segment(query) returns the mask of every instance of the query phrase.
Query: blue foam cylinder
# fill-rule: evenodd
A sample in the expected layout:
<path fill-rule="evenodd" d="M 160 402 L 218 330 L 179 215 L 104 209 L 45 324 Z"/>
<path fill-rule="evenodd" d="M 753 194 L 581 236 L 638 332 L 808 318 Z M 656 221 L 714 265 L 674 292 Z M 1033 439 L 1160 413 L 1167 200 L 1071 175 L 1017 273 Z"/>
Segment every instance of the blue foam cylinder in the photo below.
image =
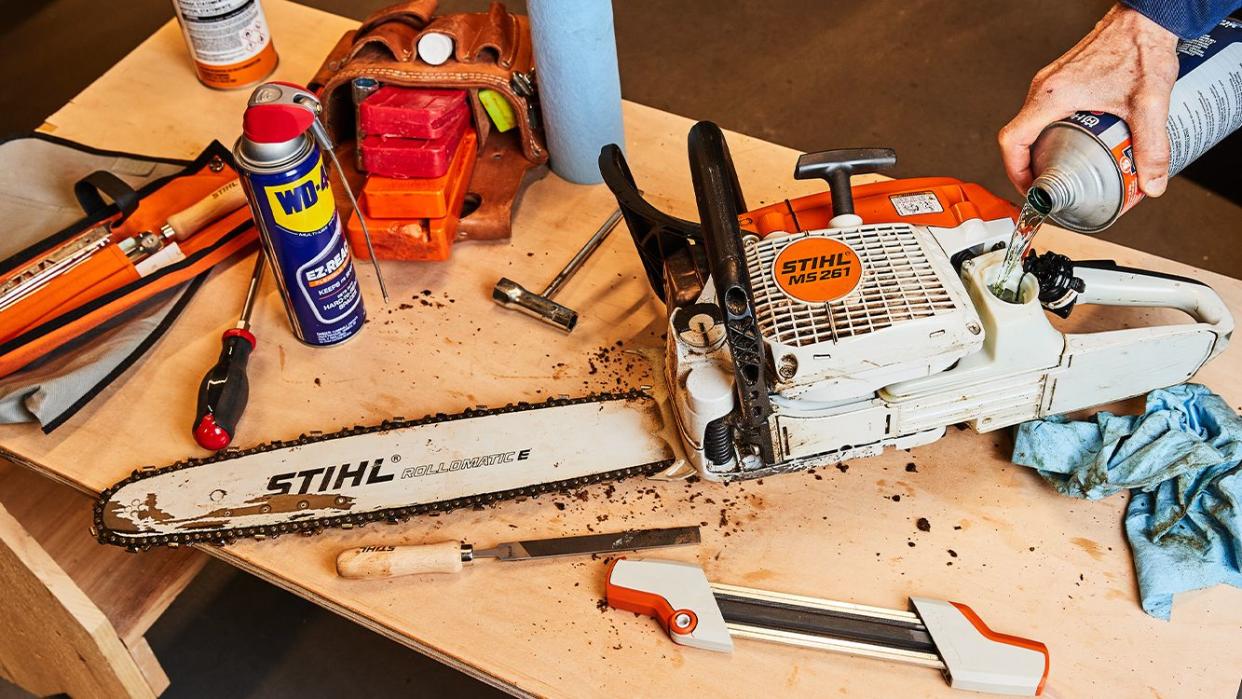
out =
<path fill-rule="evenodd" d="M 531 22 L 539 95 L 552 170 L 564 179 L 580 184 L 594 184 L 602 181 L 597 162 L 601 148 L 612 142 L 624 147 L 620 86 L 611 0 L 529 0 L 527 9 Z"/>

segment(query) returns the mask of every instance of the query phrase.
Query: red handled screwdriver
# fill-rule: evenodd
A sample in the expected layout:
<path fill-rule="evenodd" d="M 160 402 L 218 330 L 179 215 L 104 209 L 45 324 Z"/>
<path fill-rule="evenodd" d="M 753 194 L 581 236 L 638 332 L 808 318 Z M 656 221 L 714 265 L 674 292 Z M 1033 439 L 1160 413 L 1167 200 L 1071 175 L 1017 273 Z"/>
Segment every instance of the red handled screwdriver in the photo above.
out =
<path fill-rule="evenodd" d="M 205 375 L 200 386 L 193 434 L 197 443 L 204 448 L 215 451 L 227 447 L 232 440 L 238 423 L 247 405 L 249 391 L 247 373 L 248 358 L 256 345 L 256 339 L 250 330 L 250 320 L 266 264 L 264 252 L 260 247 L 250 281 L 241 317 L 235 326 L 222 334 L 222 349 L 217 362 Z"/>

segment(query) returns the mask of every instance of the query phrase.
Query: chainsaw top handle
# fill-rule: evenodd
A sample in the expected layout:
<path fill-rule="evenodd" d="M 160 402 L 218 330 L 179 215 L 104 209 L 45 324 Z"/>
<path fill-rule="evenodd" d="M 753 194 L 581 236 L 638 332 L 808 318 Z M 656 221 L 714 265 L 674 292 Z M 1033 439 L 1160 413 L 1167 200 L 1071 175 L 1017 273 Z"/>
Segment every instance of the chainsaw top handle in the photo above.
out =
<path fill-rule="evenodd" d="M 775 461 L 768 421 L 771 410 L 766 375 L 765 347 L 758 327 L 742 245 L 742 236 L 737 216 L 745 209 L 736 173 L 722 131 L 713 123 L 704 121 L 696 124 L 690 131 L 688 145 L 690 168 L 699 212 L 708 267 L 725 324 L 726 338 L 733 361 L 738 406 L 732 420 L 743 468 L 748 468 L 747 457 L 759 456 L 766 465 Z"/>

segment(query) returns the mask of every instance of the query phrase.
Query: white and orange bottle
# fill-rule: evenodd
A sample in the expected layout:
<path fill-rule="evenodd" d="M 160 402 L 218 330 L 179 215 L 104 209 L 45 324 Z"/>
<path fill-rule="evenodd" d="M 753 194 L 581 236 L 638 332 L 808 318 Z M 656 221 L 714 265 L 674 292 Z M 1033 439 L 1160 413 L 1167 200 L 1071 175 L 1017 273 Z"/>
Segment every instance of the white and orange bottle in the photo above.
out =
<path fill-rule="evenodd" d="M 199 79 L 206 86 L 217 89 L 237 89 L 255 85 L 269 76 L 277 66 L 278 58 L 267 22 L 259 0 L 173 0 L 173 5 Z"/>

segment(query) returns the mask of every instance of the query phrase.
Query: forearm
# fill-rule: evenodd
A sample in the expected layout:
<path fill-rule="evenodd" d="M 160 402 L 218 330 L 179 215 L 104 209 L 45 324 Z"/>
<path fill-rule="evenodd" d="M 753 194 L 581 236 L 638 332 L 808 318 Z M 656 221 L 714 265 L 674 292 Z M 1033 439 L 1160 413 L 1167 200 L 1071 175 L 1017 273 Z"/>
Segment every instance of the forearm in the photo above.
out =
<path fill-rule="evenodd" d="M 1171 32 L 1185 39 L 1198 37 L 1206 33 L 1222 19 L 1242 6 L 1242 0 L 1120 0 L 1123 4 L 1141 13 Z"/>

